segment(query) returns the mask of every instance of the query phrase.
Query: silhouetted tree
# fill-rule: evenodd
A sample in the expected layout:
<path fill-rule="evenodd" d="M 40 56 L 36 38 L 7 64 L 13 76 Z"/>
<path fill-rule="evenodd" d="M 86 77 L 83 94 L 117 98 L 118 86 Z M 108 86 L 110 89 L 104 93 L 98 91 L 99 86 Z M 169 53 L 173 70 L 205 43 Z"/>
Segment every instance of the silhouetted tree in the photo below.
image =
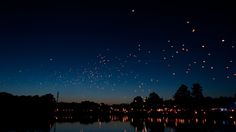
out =
<path fill-rule="evenodd" d="M 196 83 L 197 84 L 193 84 L 192 89 L 192 94 L 191 92 L 192 96 L 192 98 L 191 105 L 192 103 L 191 107 L 195 109 L 200 109 L 204 108 L 204 102 L 205 104 L 204 98 L 202 92 L 202 88 L 200 84 Z"/>
<path fill-rule="evenodd" d="M 54 102 L 52 103 L 56 102 L 54 96 L 51 94 L 48 94 L 41 96 L 42 100 L 48 103 L 51 103 Z"/>
<path fill-rule="evenodd" d="M 202 89 L 201 85 L 197 83 L 195 84 L 193 84 L 192 91 L 192 97 L 195 99 L 202 99 L 203 98 Z"/>
<path fill-rule="evenodd" d="M 182 84 L 177 91 L 174 96 L 174 99 L 177 101 L 183 101 L 190 98 L 191 96 L 190 95 L 190 91 L 189 91 L 187 86 L 183 84 Z"/>
<path fill-rule="evenodd" d="M 143 103 L 143 98 L 140 96 L 138 96 L 134 98 L 133 102 L 138 103 Z"/>
<path fill-rule="evenodd" d="M 86 101 L 82 101 L 80 104 L 80 105 L 82 112 L 89 113 L 89 112 L 92 113 L 97 113 L 99 110 L 99 104 L 95 103 L 96 102 Z"/>
<path fill-rule="evenodd" d="M 48 130 L 49 124 L 53 122 L 55 106 L 55 100 L 52 94 L 42 95 L 44 96 L 39 97 L 38 95 L 32 96 L 17 96 L 7 93 L 3 92 L 5 93 L 0 93 L 0 108 L 1 106 L 0 113 L 0 117 L 1 117 L 0 121 L 1 125 L 3 122 L 7 127 L 8 123 L 11 127 L 16 128 L 24 128 L 28 126 L 32 126 L 32 132 L 34 128 L 42 125 L 47 127 L 44 128 Z"/>
<path fill-rule="evenodd" d="M 137 96 L 133 99 L 133 103 L 132 101 L 131 106 L 134 110 L 135 111 L 142 111 L 144 106 L 144 102 L 142 97 L 141 96 Z"/>
<path fill-rule="evenodd" d="M 163 100 L 159 97 L 159 95 L 154 92 L 153 92 L 149 94 L 149 96 L 147 100 L 147 104 L 149 108 L 155 109 L 159 107 L 163 104 Z"/>
<path fill-rule="evenodd" d="M 174 98 L 177 104 L 182 106 L 183 107 L 188 107 L 188 105 L 190 102 L 191 97 L 190 95 L 190 91 L 189 91 L 187 86 L 183 84 L 182 84 L 177 91 L 174 96 Z"/>

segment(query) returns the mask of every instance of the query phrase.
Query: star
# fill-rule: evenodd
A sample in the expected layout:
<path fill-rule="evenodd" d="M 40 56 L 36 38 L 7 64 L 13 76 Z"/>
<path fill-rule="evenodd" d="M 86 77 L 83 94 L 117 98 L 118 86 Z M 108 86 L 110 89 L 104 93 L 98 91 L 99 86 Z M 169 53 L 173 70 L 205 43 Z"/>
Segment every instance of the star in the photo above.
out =
<path fill-rule="evenodd" d="M 113 11 L 122 11 L 113 13 L 109 12 L 92 14 L 86 11 L 82 11 L 85 20 L 90 19 L 91 14 L 93 17 L 93 26 L 88 30 L 83 38 L 78 38 L 77 34 L 84 34 L 83 30 L 79 30 L 81 24 L 85 27 L 91 27 L 91 23 L 85 23 L 77 19 L 71 23 L 70 21 L 77 13 L 71 14 L 68 18 L 69 21 L 62 21 L 60 26 L 63 28 L 68 24 L 72 24 L 73 29 L 67 28 L 65 29 L 71 36 L 59 33 L 62 38 L 55 37 L 43 38 L 42 42 L 55 42 L 59 41 L 59 46 L 49 45 L 50 46 L 38 45 L 39 51 L 34 48 L 30 50 L 31 46 L 27 46 L 26 55 L 30 55 L 26 59 L 20 56 L 16 64 L 12 64 L 13 60 L 8 65 L 8 61 L 3 62 L 4 66 L 10 65 L 9 69 L 5 71 L 4 67 L 0 70 L 10 74 L 0 76 L 5 79 L 12 76 L 21 77 L 24 79 L 30 78 L 29 82 L 34 82 L 26 85 L 22 84 L 30 89 L 32 84 L 47 88 L 49 92 L 60 90 L 66 85 L 68 91 L 64 91 L 65 97 L 69 95 L 78 96 L 74 93 L 70 94 L 71 91 L 79 91 L 78 100 L 83 93 L 88 99 L 92 97 L 92 99 L 101 98 L 96 101 L 103 99 L 104 93 L 111 97 L 113 93 L 110 96 L 108 92 L 115 91 L 114 98 L 121 98 L 126 95 L 128 99 L 123 102 L 133 101 L 129 95 L 137 96 L 133 92 L 146 96 L 142 91 L 148 92 L 152 90 L 156 91 L 160 90 L 160 96 L 172 96 L 178 86 L 175 84 L 184 83 L 191 85 L 195 79 L 203 85 L 207 85 L 206 91 L 214 91 L 206 94 L 221 94 L 220 92 L 224 90 L 233 91 L 226 89 L 222 89 L 216 84 L 221 83 L 227 88 L 232 88 L 233 82 L 236 77 L 234 54 L 236 44 L 232 34 L 225 32 L 233 25 L 226 25 L 228 18 L 224 20 L 215 31 L 213 27 L 204 28 L 205 24 L 215 20 L 207 21 L 203 18 L 207 17 L 208 12 L 186 12 L 165 18 L 166 13 L 164 8 L 160 10 L 146 9 L 152 5 L 140 5 L 128 2 L 129 7 L 124 10 L 126 15 L 123 14 L 121 5 L 115 5 L 118 7 Z M 10 56 L 3 61 L 8 60 L 22 53 L 22 49 L 14 45 Z M 5 49 L 11 49 L 11 46 L 0 46 L 2 51 L 0 54 L 7 58 L 8 54 L 5 56 Z M 32 33 L 32 38 L 25 38 L 30 42 L 39 35 L 36 33 Z M 100 96 L 90 91 L 98 91 L 103 89 L 106 90 Z M 110 5 L 103 5 L 104 10 L 110 10 Z M 44 24 L 38 27 L 48 27 L 49 23 L 41 23 Z M 215 18 L 217 14 L 213 14 L 209 19 Z M 48 22 L 46 16 L 42 21 Z M 89 10 L 97 11 L 97 7 Z M 112 24 L 108 24 L 110 20 L 114 20 Z M 160 25 L 165 31 L 159 30 Z M 63 42 L 69 39 L 74 41 Z M 162 20 L 157 22 L 157 17 Z M 22 81 L 22 83 L 28 83 L 28 81 Z M 194 19 L 195 15 L 200 17 Z M 14 33 L 10 37 L 14 38 Z M 222 94 L 230 93 L 226 91 Z M 170 11 L 174 12 L 177 8 Z M 19 26 L 22 23 L 14 25 Z M 42 67 L 38 66 L 42 63 Z M 175 20 L 180 22 L 171 21 Z"/>
<path fill-rule="evenodd" d="M 229 66 L 227 66 L 224 68 L 228 70 L 229 68 Z"/>

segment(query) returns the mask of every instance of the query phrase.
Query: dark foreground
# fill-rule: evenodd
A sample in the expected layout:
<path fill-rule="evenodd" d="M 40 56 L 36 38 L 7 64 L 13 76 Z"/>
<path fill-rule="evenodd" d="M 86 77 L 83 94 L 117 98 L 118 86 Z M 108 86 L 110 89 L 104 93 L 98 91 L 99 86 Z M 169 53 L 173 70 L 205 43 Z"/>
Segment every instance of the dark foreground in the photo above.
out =
<path fill-rule="evenodd" d="M 122 131 L 126 132 L 140 131 L 147 132 L 145 131 L 155 132 L 153 131 L 164 132 L 180 132 L 185 131 L 200 132 L 198 131 L 205 132 L 236 132 L 236 120 L 232 119 L 233 120 L 225 119 L 209 119 L 203 118 L 205 119 L 196 118 L 190 117 L 192 118 L 182 118 L 160 117 L 150 117 L 136 116 L 122 115 L 124 116 L 118 115 L 96 116 L 88 115 L 82 115 L 76 118 L 74 117 L 69 117 L 65 116 L 60 118 L 60 120 L 50 119 L 52 120 L 43 119 L 36 116 L 31 118 L 28 117 L 20 119 L 14 120 L 7 120 L 3 121 L 1 118 L 0 132 L 9 131 L 41 131 L 45 132 L 49 131 L 54 132 L 52 131 L 60 132 L 64 131 L 75 132 L 88 132 L 93 131 L 97 132 L 108 131 Z"/>
<path fill-rule="evenodd" d="M 235 107 L 200 107 L 181 107 L 178 105 L 169 103 L 169 105 L 165 104 L 149 103 L 140 103 L 135 100 L 130 104 L 110 105 L 102 104 L 86 101 L 79 103 L 57 103 L 54 98 L 53 95 L 49 94 L 41 96 L 16 96 L 6 93 L 0 93 L 0 131 L 41 131 L 45 132 L 50 131 L 89 131 L 132 131 L 158 131 L 162 132 L 171 131 L 214 132 L 236 132 L 236 111 Z"/>

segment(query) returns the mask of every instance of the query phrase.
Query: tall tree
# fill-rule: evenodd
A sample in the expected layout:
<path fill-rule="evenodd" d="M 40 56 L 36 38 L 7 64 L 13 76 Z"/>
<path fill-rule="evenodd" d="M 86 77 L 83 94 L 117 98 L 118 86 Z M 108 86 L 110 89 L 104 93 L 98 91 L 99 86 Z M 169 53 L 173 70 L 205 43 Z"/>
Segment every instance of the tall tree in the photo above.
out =
<path fill-rule="evenodd" d="M 147 98 L 147 103 L 150 108 L 155 109 L 159 106 L 161 106 L 163 100 L 159 97 L 159 95 L 154 92 L 152 92 L 151 94 L 150 92 L 148 99 Z"/>
<path fill-rule="evenodd" d="M 197 83 L 195 83 L 194 85 L 193 83 L 192 90 L 192 97 L 195 99 L 202 99 L 203 98 L 202 89 L 201 85 Z"/>
<path fill-rule="evenodd" d="M 131 105 L 134 109 L 135 111 L 139 111 L 143 110 L 144 102 L 142 97 L 141 96 L 137 96 L 133 99 L 133 103 L 132 101 Z"/>
<path fill-rule="evenodd" d="M 183 84 L 182 84 L 177 91 L 174 96 L 174 99 L 177 101 L 183 101 L 190 98 L 191 96 L 190 95 L 190 91 L 189 91 L 187 86 Z"/>
<path fill-rule="evenodd" d="M 178 89 L 175 94 L 174 96 L 175 102 L 179 105 L 183 107 L 187 107 L 185 108 L 189 107 L 191 100 L 190 100 L 191 98 L 190 91 L 189 91 L 187 86 L 183 84 L 178 88 Z"/>
<path fill-rule="evenodd" d="M 133 100 L 133 102 L 138 103 L 143 103 L 143 98 L 140 96 L 136 96 Z"/>

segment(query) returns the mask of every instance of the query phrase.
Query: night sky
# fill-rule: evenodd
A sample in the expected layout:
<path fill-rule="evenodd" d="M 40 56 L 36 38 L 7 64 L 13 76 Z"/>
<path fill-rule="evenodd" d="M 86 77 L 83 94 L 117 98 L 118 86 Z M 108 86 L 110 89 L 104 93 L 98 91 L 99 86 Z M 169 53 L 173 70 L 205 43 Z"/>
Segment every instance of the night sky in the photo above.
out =
<path fill-rule="evenodd" d="M 235 5 L 231 2 L 224 0 L 219 2 L 206 0 L 202 2 L 198 0 L 194 0 L 187 2 L 174 0 L 138 1 L 102 1 L 98 0 L 90 1 L 54 1 L 50 0 L 46 1 L 0 3 L 0 92 L 7 92 L 18 95 L 39 95 L 50 93 L 56 95 L 58 90 L 60 93 L 60 101 L 79 102 L 82 100 L 88 100 L 97 102 L 114 103 L 130 103 L 135 96 L 147 96 L 151 92 L 155 92 L 165 99 L 171 99 L 181 84 L 185 84 L 191 89 L 193 83 L 200 83 L 203 88 L 203 92 L 204 96 L 218 97 L 221 96 L 233 96 L 236 91 L 236 24 Z"/>

